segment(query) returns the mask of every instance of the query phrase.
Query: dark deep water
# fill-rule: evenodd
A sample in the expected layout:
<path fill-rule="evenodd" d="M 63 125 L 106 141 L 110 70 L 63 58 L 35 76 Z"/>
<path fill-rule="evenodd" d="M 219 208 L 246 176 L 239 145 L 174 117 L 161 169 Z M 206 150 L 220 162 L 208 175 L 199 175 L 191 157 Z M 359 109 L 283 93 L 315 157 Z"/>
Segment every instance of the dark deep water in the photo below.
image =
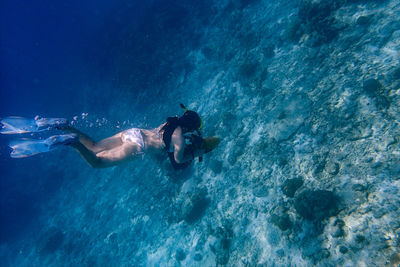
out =
<path fill-rule="evenodd" d="M 94 80 L 83 58 L 93 44 L 93 38 L 100 27 L 101 22 L 99 18 L 108 7 L 102 7 L 93 2 L 85 6 L 77 1 L 54 3 L 54 1 L 23 2 L 17 1 L 4 1 L 2 5 L 1 24 L 1 39 L 2 89 L 1 93 L 2 105 L 2 113 L 9 114 L 21 113 L 27 116 L 32 116 L 32 110 L 37 110 L 41 113 L 61 108 L 65 112 L 82 108 L 82 104 L 79 104 L 78 89 L 73 89 L 81 85 L 85 78 L 89 82 Z"/>
<path fill-rule="evenodd" d="M 1 70 L 1 116 L 15 115 L 32 117 L 39 113 L 45 116 L 64 116 L 68 117 L 87 108 L 82 97 L 82 87 L 86 84 L 96 84 L 100 82 L 101 76 L 95 74 L 88 66 L 86 57 L 96 44 L 95 39 L 100 33 L 104 20 L 109 14 L 110 8 L 114 5 L 107 2 L 91 1 L 60 1 L 38 1 L 32 2 L 10 1 L 3 1 L 1 5 L 1 44 L 0 57 Z M 40 203 L 47 200 L 47 192 L 40 188 L 41 180 L 57 184 L 61 178 L 40 168 L 41 164 L 36 161 L 24 163 L 10 160 L 8 156 L 7 139 L 1 138 L 1 169 L 3 174 L 1 181 L 1 219 L 2 231 L 1 240 L 11 241 L 27 228 L 30 222 L 35 221 Z M 37 169 L 37 173 L 33 174 L 29 170 Z M 55 185 L 50 191 L 57 189 Z"/>
<path fill-rule="evenodd" d="M 196 1 L 159 0 L 145 1 L 5 1 L 0 2 L 0 118 L 8 116 L 77 117 L 76 126 L 98 140 L 130 127 L 153 128 L 164 122 L 166 117 L 181 113 L 180 102 L 199 112 L 204 120 L 204 136 L 215 135 L 225 138 L 218 148 L 184 172 L 173 172 L 167 162 L 159 163 L 148 158 L 109 169 L 92 169 L 68 147 L 24 159 L 10 159 L 8 142 L 16 136 L 0 135 L 0 266 L 250 266 L 297 265 L 346 266 L 397 265 L 400 261 L 399 189 L 400 153 L 399 144 L 400 86 L 400 5 L 395 1 L 342 0 L 338 1 L 268 1 L 254 0 Z M 22 137 L 46 137 L 47 132 Z"/>

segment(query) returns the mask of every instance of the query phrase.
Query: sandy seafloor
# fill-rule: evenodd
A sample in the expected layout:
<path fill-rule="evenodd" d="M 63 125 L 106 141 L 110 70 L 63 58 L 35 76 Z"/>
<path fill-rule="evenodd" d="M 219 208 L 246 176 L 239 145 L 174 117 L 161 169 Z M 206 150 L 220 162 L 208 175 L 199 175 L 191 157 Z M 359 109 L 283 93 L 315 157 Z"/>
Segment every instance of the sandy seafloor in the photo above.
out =
<path fill-rule="evenodd" d="M 107 169 L 91 169 L 70 149 L 66 148 L 14 163 L 14 172 L 25 173 L 24 165 L 29 161 L 56 177 L 52 182 L 44 181 L 37 193 L 50 192 L 37 203 L 35 215 L 21 235 L 0 244 L 1 266 L 398 266 L 400 262 L 400 129 L 398 120 L 400 115 L 400 4 L 397 0 L 377 1 L 305 1 L 231 1 L 225 0 L 200 6 L 176 3 L 176 10 L 189 10 L 186 18 L 174 20 L 160 8 L 157 25 L 166 24 L 174 30 L 158 29 L 166 35 L 155 39 L 151 52 L 144 50 L 142 59 L 138 58 L 141 48 L 137 47 L 133 56 L 130 44 L 135 35 L 123 34 L 136 28 L 121 21 L 120 35 L 126 39 L 114 45 L 120 54 L 112 60 L 112 83 L 100 85 L 84 84 L 81 89 L 89 111 L 88 120 L 97 116 L 91 93 L 98 89 L 97 99 L 105 110 L 101 115 L 116 120 L 130 120 L 120 127 L 157 127 L 168 116 L 181 113 L 178 103 L 183 102 L 202 116 L 204 123 L 203 135 L 217 135 L 224 139 L 217 149 L 187 170 L 174 173 L 167 161 L 160 163 L 149 158 Z M 89 128 L 82 119 L 81 129 L 98 138 L 117 132 L 119 128 Z M 107 101 L 111 94 L 106 90 L 112 86 L 125 89 L 117 92 L 121 103 L 109 105 Z M 148 59 L 153 65 L 154 75 L 138 78 L 138 73 L 145 66 Z M 128 90 L 137 85 L 152 87 L 152 92 Z M 41 177 L 36 172 L 30 171 L 28 177 Z M 137 62 L 131 72 L 130 62 Z M 24 181 L 26 187 L 33 183 Z"/>

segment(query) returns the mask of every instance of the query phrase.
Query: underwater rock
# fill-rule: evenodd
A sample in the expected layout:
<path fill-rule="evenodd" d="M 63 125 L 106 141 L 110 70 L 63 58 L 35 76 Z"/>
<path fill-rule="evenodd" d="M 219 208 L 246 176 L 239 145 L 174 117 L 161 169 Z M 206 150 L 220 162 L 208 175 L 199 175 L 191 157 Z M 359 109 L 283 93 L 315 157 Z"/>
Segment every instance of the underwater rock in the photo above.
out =
<path fill-rule="evenodd" d="M 304 181 L 302 177 L 296 177 L 298 178 L 288 179 L 286 180 L 281 187 L 282 190 L 285 195 L 292 198 L 295 194 L 298 189 L 303 185 Z"/>
<path fill-rule="evenodd" d="M 230 239 L 226 238 L 225 238 L 217 240 L 214 244 L 210 244 L 210 248 L 213 253 L 215 254 L 216 258 L 216 263 L 220 265 L 226 265 L 229 260 L 230 255 L 229 251 L 230 245 Z"/>
<path fill-rule="evenodd" d="M 374 79 L 369 79 L 363 82 L 363 89 L 367 95 L 375 99 L 376 105 L 379 109 L 385 109 L 389 108 L 390 104 L 390 100 L 385 96 L 384 92 L 384 88 L 383 86 L 378 80 Z"/>
<path fill-rule="evenodd" d="M 253 191 L 253 195 L 260 198 L 267 197 L 269 194 L 269 189 L 266 185 L 262 184 L 261 185 L 254 187 Z"/>
<path fill-rule="evenodd" d="M 62 245 L 64 241 L 64 235 L 61 231 L 61 230 L 55 227 L 52 227 L 46 231 L 40 238 L 37 245 L 37 251 L 41 254 L 52 253 L 59 249 Z"/>
<path fill-rule="evenodd" d="M 336 238 L 345 236 L 345 233 L 343 229 L 342 228 L 338 228 L 332 233 L 332 237 L 335 237 Z"/>
<path fill-rule="evenodd" d="M 182 249 L 178 249 L 175 254 L 175 258 L 177 261 L 181 261 L 185 259 L 186 258 L 186 254 Z"/>
<path fill-rule="evenodd" d="M 326 166 L 326 169 L 327 173 L 328 173 L 333 176 L 337 175 L 339 173 L 340 167 L 338 163 L 336 162 L 328 162 Z"/>
<path fill-rule="evenodd" d="M 299 215 L 308 220 L 312 220 L 321 221 L 332 216 L 337 214 L 338 210 L 337 206 L 338 198 L 333 192 L 325 190 L 318 190 L 314 191 L 310 190 L 306 190 L 296 197 L 294 205 L 295 209 Z"/>
<path fill-rule="evenodd" d="M 378 80 L 374 79 L 369 79 L 365 81 L 364 81 L 363 85 L 363 89 L 365 92 L 366 93 L 371 96 L 375 96 L 381 93 L 383 87 L 381 83 Z"/>
<path fill-rule="evenodd" d="M 336 238 L 345 236 L 345 232 L 344 232 L 343 228 L 345 224 L 343 220 L 339 219 L 337 219 L 334 224 L 333 227 L 334 225 L 332 236 Z"/>
<path fill-rule="evenodd" d="M 344 246 L 340 246 L 339 249 L 340 253 L 345 254 L 348 252 L 348 248 Z"/>
<path fill-rule="evenodd" d="M 202 259 L 202 255 L 198 253 L 196 253 L 193 258 L 195 262 L 196 261 L 201 261 Z"/>
<path fill-rule="evenodd" d="M 365 236 L 361 235 L 356 235 L 355 239 L 356 243 L 361 244 L 359 243 L 364 243 L 366 240 Z"/>
<path fill-rule="evenodd" d="M 224 226 L 222 227 L 218 227 L 215 232 L 215 235 L 217 238 L 210 246 L 211 251 L 215 254 L 216 258 L 216 263 L 220 265 L 225 265 L 229 262 L 230 253 L 231 241 L 233 237 L 233 232 L 231 228 L 231 223 L 226 222 Z"/>
<path fill-rule="evenodd" d="M 277 226 L 280 230 L 284 231 L 290 229 L 292 226 L 292 221 L 291 221 L 289 216 L 286 214 L 279 215 L 273 214 L 270 219 L 273 224 Z"/>
<path fill-rule="evenodd" d="M 201 196 L 195 196 L 195 197 L 189 204 L 188 202 L 189 207 L 185 207 L 186 212 L 184 214 L 184 219 L 187 223 L 191 224 L 197 221 L 203 217 L 206 210 L 211 202 L 210 199 L 203 195 L 199 195 Z"/>
<path fill-rule="evenodd" d="M 361 249 L 364 248 L 365 245 L 369 243 L 364 235 L 360 234 L 357 234 L 353 240 L 351 247 L 351 249 L 356 251 Z"/>

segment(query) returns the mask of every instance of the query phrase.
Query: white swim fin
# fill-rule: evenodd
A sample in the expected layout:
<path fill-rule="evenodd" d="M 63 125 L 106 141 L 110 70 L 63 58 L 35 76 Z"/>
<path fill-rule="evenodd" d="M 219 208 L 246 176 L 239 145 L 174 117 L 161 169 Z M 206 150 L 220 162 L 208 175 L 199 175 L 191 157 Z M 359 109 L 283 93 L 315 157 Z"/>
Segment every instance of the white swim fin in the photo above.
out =
<path fill-rule="evenodd" d="M 10 146 L 12 149 L 10 156 L 13 158 L 23 158 L 50 151 L 60 145 L 68 145 L 72 143 L 77 141 L 78 136 L 75 134 L 67 134 L 63 135 L 55 135 L 43 140 L 31 139 L 26 138 L 18 140 L 14 140 L 10 142 Z"/>
<path fill-rule="evenodd" d="M 12 116 L 13 117 L 9 117 L 3 118 L 0 122 L 2 126 L 0 130 L 0 133 L 5 134 L 21 134 L 25 133 L 38 132 L 52 129 L 68 125 L 68 120 L 63 118 L 36 118 L 32 119 Z"/>

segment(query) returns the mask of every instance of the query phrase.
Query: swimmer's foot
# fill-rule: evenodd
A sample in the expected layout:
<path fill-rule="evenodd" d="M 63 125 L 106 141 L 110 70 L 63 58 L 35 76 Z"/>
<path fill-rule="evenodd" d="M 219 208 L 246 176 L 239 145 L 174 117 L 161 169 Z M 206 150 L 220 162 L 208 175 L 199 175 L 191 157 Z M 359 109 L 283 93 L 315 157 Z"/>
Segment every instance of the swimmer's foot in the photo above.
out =
<path fill-rule="evenodd" d="M 70 145 L 78 141 L 78 135 L 74 134 L 67 134 L 63 135 L 58 135 L 52 136 L 44 140 L 26 139 L 15 140 L 10 142 L 10 146 L 12 150 L 10 154 L 11 158 L 23 158 L 35 155 L 41 153 L 48 152 L 54 149 L 58 146 L 63 145 Z"/>
<path fill-rule="evenodd" d="M 52 136 L 46 139 L 46 141 L 49 145 L 50 149 L 52 149 L 58 146 L 63 145 L 70 145 L 75 143 L 78 142 L 79 139 L 77 134 L 75 134 L 71 133 L 71 134 L 58 135 Z"/>
<path fill-rule="evenodd" d="M 63 129 L 63 127 L 67 127 L 69 124 L 67 119 L 63 118 L 37 118 L 31 119 L 20 117 L 5 117 L 0 122 L 2 126 L 0 130 L 0 133 L 5 134 L 19 134 L 35 132 L 39 132 L 52 129 Z"/>

